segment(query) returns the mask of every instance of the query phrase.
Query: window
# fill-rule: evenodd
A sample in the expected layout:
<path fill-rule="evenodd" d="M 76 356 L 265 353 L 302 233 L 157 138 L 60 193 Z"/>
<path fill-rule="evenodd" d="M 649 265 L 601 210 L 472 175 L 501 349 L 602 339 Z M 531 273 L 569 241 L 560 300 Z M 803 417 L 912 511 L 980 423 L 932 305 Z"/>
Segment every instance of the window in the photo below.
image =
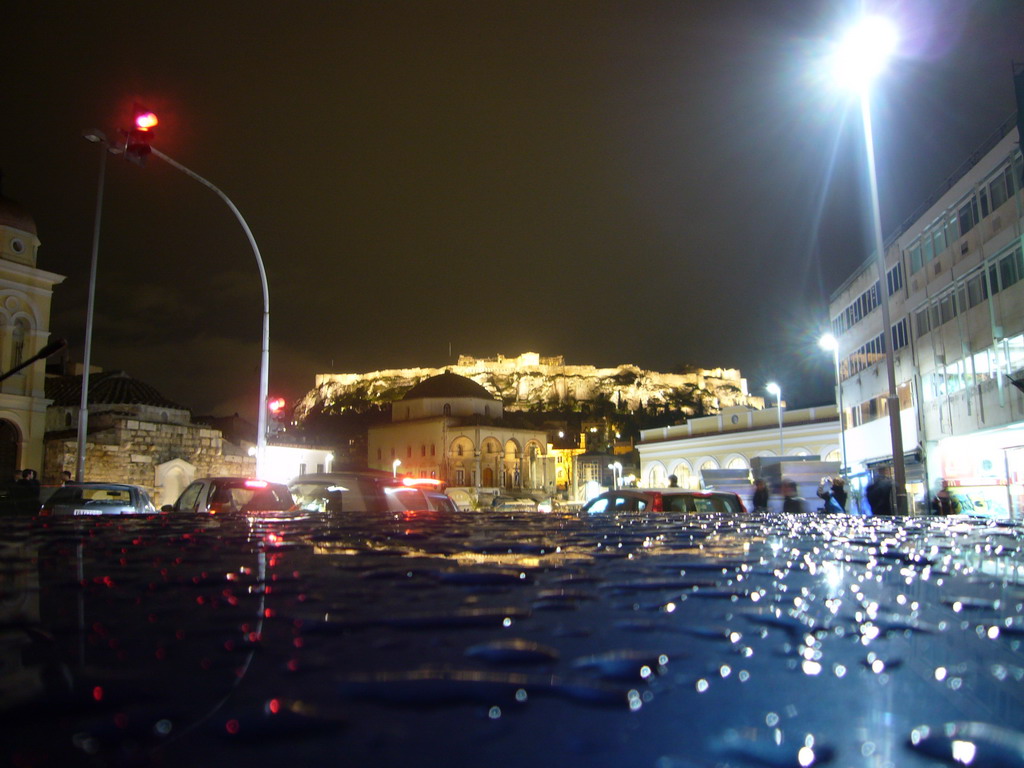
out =
<path fill-rule="evenodd" d="M 461 444 L 457 446 L 456 450 L 457 456 L 462 457 L 464 454 L 463 447 Z"/>
<path fill-rule="evenodd" d="M 425 457 L 426 455 L 426 445 L 424 444 L 425 445 L 421 445 L 421 457 Z"/>
<path fill-rule="evenodd" d="M 991 196 L 992 209 L 996 210 L 1004 203 L 1013 196 L 1013 182 L 1012 173 L 1009 165 L 990 183 L 989 188 Z"/>
<path fill-rule="evenodd" d="M 934 241 L 930 233 L 924 237 L 922 244 L 922 251 L 923 263 L 927 264 L 933 260 L 935 256 L 934 245 Z M 920 268 L 920 263 L 917 268 Z"/>
<path fill-rule="evenodd" d="M 988 291 L 984 273 L 982 272 L 969 279 L 967 283 L 967 287 L 968 307 L 976 307 L 988 298 Z"/>
<path fill-rule="evenodd" d="M 413 453 L 413 449 L 411 445 L 407 445 L 407 458 L 412 458 Z"/>
<path fill-rule="evenodd" d="M 465 484 L 465 470 L 460 468 L 456 469 L 455 476 L 456 485 L 461 486 Z M 461 451 L 461 446 L 459 450 Z"/>
<path fill-rule="evenodd" d="M 897 263 L 887 274 L 887 283 L 888 295 L 891 296 L 902 289 L 903 285 L 903 274 L 902 263 Z"/>
<path fill-rule="evenodd" d="M 1024 261 L 1021 250 L 1019 247 L 999 260 L 999 266 L 1000 288 L 1003 290 L 1016 283 L 1024 277 Z"/>
<path fill-rule="evenodd" d="M 12 330 L 12 351 L 11 368 L 16 367 L 22 363 L 24 358 L 25 345 L 27 332 L 27 325 L 24 320 L 20 320 L 16 321 Z"/>
<path fill-rule="evenodd" d="M 957 314 L 955 295 L 951 293 L 939 300 L 940 320 L 943 324 L 953 319 Z"/>
<path fill-rule="evenodd" d="M 908 251 L 909 259 L 911 267 L 910 268 L 911 273 L 913 274 L 920 270 L 922 266 L 922 248 L 920 243 L 915 243 Z M 930 259 L 931 258 L 925 260 L 925 264 Z"/>
<path fill-rule="evenodd" d="M 382 458 L 382 449 L 378 447 L 377 452 L 377 457 L 378 461 L 383 459 Z"/>
<path fill-rule="evenodd" d="M 298 475 L 302 475 L 306 474 L 306 464 L 304 463 L 300 463 L 299 466 Z"/>
<path fill-rule="evenodd" d="M 909 344 L 909 338 L 908 322 L 906 318 L 904 318 L 891 327 L 893 351 L 903 348 Z"/>
<path fill-rule="evenodd" d="M 980 212 L 982 218 L 989 216 L 988 193 L 987 189 L 983 187 L 979 191 L 978 195 L 980 204 Z"/>
<path fill-rule="evenodd" d="M 915 317 L 915 323 L 917 331 L 917 338 L 921 337 L 930 331 L 928 315 L 928 307 L 918 311 Z"/>
<path fill-rule="evenodd" d="M 973 196 L 962 204 L 958 211 L 958 220 L 960 236 L 966 235 L 979 221 L 977 201 Z"/>
<path fill-rule="evenodd" d="M 431 444 L 430 449 L 430 455 L 435 457 L 436 453 L 436 449 L 435 444 Z"/>
<path fill-rule="evenodd" d="M 938 256 L 947 248 L 947 243 L 944 228 L 940 225 L 934 232 L 932 237 L 934 249 L 934 257 Z"/>

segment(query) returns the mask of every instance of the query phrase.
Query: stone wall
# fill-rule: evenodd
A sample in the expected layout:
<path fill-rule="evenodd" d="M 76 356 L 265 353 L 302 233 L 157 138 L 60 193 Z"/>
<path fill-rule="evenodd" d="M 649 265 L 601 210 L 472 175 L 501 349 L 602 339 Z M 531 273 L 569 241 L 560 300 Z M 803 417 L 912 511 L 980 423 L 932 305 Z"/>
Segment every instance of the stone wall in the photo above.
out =
<path fill-rule="evenodd" d="M 145 487 L 156 499 L 159 495 L 156 480 L 156 467 L 174 459 L 181 459 L 195 467 L 195 477 L 214 476 L 254 476 L 256 459 L 247 455 L 233 455 L 229 443 L 226 448 L 221 431 L 199 426 L 148 422 L 134 419 L 120 419 L 110 428 L 90 434 L 86 446 L 85 481 L 119 481 Z M 46 440 L 43 483 L 59 483 L 62 470 L 75 471 L 77 460 L 77 438 L 60 437 Z"/>

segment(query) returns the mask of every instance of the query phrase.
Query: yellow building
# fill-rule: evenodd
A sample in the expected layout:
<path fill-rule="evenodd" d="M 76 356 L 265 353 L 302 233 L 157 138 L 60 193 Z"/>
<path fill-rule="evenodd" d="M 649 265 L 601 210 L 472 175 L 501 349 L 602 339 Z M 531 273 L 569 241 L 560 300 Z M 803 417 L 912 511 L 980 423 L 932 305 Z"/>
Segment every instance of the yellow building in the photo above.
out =
<path fill-rule="evenodd" d="M 370 428 L 368 435 L 368 466 L 410 477 L 440 479 L 450 487 L 464 488 L 474 499 L 503 490 L 524 493 L 536 492 L 551 495 L 555 489 L 556 475 L 554 459 L 548 454 L 546 435 L 543 431 L 513 428 L 503 424 L 503 404 L 482 386 L 465 377 L 447 372 L 424 380 L 409 390 L 403 398 L 392 405 L 392 423 Z"/>
<path fill-rule="evenodd" d="M 49 326 L 53 286 L 63 282 L 63 276 L 36 268 L 37 254 L 40 243 L 33 218 L 21 205 L 0 195 L 0 373 L 11 371 L 40 351 L 49 341 Z M 17 469 L 30 468 L 41 471 L 43 460 L 43 439 L 46 425 L 45 362 L 39 361 L 0 381 L 0 482 L 9 480 Z"/>

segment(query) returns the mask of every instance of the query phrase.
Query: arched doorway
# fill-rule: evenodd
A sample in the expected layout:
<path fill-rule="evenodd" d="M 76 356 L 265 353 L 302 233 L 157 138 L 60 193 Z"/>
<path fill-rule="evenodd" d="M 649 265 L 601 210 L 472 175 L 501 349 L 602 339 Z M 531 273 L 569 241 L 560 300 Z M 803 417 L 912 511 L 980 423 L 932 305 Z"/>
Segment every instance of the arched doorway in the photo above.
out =
<path fill-rule="evenodd" d="M 17 426 L 8 420 L 0 420 L 0 482 L 7 483 L 13 480 L 15 471 L 19 469 L 18 462 L 18 451 L 20 439 L 20 432 Z"/>

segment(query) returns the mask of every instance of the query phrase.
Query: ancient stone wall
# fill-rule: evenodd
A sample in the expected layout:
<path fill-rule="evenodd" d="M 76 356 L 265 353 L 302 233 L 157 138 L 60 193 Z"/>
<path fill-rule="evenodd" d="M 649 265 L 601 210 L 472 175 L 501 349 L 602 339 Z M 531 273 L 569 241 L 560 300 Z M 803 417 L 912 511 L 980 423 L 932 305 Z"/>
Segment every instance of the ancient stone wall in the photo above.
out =
<path fill-rule="evenodd" d="M 91 434 L 86 444 L 85 480 L 122 482 L 140 485 L 156 495 L 156 467 L 173 459 L 181 459 L 196 467 L 195 477 L 222 475 L 227 476 L 251 476 L 255 474 L 255 459 L 247 455 L 224 454 L 225 444 L 220 431 L 198 426 L 146 422 L 134 419 L 123 419 L 115 422 L 112 428 Z M 46 440 L 43 483 L 59 483 L 62 470 L 75 471 L 77 460 L 77 438 Z"/>

